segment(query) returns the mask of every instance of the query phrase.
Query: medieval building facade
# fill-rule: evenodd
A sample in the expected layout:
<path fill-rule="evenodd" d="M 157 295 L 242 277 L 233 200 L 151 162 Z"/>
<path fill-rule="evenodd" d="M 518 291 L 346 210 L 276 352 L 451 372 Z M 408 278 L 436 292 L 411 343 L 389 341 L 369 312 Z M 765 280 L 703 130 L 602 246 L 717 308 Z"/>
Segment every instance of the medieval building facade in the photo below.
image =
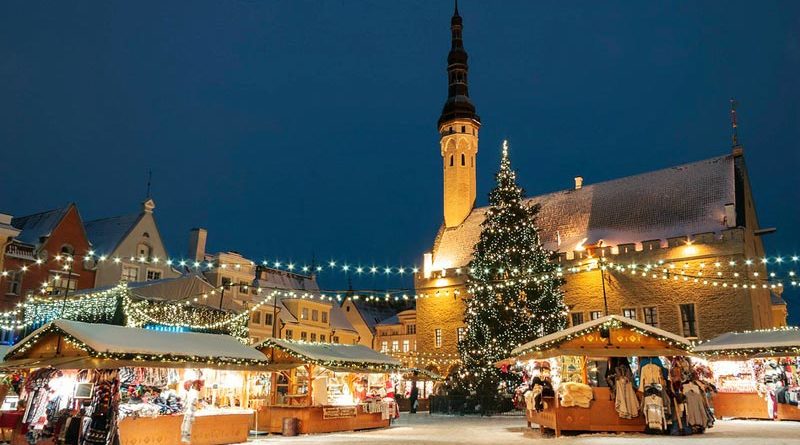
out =
<path fill-rule="evenodd" d="M 728 331 L 768 328 L 785 324 L 785 310 L 779 292 L 767 279 L 766 266 L 755 260 L 764 257 L 760 228 L 741 145 L 735 140 L 732 151 L 713 158 L 633 176 L 587 185 L 578 177 L 573 188 L 527 199 L 528 203 L 541 205 L 537 223 L 544 246 L 553 251 L 566 283 L 563 288 L 571 324 L 579 324 L 607 313 L 624 315 L 693 339 L 707 339 Z M 430 357 L 429 368 L 445 374 L 453 368 L 459 336 L 464 333 L 466 283 L 473 247 L 478 240 L 486 208 L 475 208 L 478 133 L 482 123 L 468 94 L 467 57 L 462 38 L 463 23 L 457 9 L 451 21 L 451 48 L 448 57 L 448 96 L 438 123 L 443 170 L 443 221 L 430 251 L 423 254 L 424 269 L 414 277 L 418 297 L 416 311 L 416 341 L 419 357 Z"/>

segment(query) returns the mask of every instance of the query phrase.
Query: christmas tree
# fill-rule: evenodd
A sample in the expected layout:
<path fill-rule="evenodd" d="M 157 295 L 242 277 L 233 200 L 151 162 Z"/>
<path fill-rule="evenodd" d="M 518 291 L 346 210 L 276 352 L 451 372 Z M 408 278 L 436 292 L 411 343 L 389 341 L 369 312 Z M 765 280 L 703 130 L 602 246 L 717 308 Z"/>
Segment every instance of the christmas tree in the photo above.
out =
<path fill-rule="evenodd" d="M 496 187 L 489 193 L 490 206 L 486 213 L 479 241 L 474 248 L 467 285 L 468 295 L 465 315 L 466 333 L 459 342 L 459 350 L 462 362 L 460 377 L 465 389 L 475 394 L 483 412 L 496 411 L 503 388 L 511 388 L 520 378 L 496 368 L 494 363 L 509 356 L 516 346 L 565 328 L 567 311 L 560 286 L 564 283 L 557 265 L 552 262 L 553 253 L 542 246 L 536 223 L 539 206 L 525 204 L 524 191 L 516 184 L 516 175 L 511 167 L 507 142 L 504 141 L 500 169 L 496 175 Z"/>

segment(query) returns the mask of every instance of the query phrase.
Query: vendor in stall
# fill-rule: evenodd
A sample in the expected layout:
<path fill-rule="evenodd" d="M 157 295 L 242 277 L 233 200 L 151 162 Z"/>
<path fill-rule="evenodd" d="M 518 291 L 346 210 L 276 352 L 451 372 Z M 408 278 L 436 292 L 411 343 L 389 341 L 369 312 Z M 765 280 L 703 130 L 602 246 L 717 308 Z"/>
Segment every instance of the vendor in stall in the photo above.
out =
<path fill-rule="evenodd" d="M 514 349 L 511 357 L 496 364 L 524 373 L 526 412 L 529 426 L 536 423 L 540 428 L 554 430 L 557 436 L 563 431 L 649 432 L 665 433 L 674 427 L 679 435 L 702 432 L 714 422 L 708 414 L 704 383 L 699 379 L 686 355 L 690 354 L 691 344 L 684 338 L 625 317 L 611 315 L 545 336 Z M 669 367 L 670 374 L 663 373 Z"/>

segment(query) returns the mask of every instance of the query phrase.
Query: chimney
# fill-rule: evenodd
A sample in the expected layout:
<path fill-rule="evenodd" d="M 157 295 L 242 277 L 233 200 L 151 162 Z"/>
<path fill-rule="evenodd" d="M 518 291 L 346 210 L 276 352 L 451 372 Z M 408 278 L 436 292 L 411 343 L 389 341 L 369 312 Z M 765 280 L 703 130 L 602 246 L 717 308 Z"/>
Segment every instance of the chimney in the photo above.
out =
<path fill-rule="evenodd" d="M 188 256 L 195 261 L 202 261 L 205 257 L 205 252 L 207 236 L 207 230 L 202 228 L 193 228 L 190 232 Z"/>
<path fill-rule="evenodd" d="M 724 205 L 725 211 L 725 224 L 727 228 L 732 228 L 737 226 L 735 204 L 729 203 Z"/>
<path fill-rule="evenodd" d="M 575 190 L 578 190 L 582 188 L 583 181 L 583 177 L 581 176 L 577 176 L 574 178 L 575 184 Z"/>

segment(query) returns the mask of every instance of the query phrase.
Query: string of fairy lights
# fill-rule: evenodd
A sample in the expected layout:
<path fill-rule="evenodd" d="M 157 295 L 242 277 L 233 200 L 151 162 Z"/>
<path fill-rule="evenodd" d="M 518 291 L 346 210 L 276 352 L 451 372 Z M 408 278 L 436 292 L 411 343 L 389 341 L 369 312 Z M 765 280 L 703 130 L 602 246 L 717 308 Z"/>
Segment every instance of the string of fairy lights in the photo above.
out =
<path fill-rule="evenodd" d="M 330 260 L 323 265 L 313 262 L 300 264 L 289 260 L 262 261 L 258 264 L 250 260 L 240 263 L 228 263 L 210 260 L 199 261 L 193 260 L 137 256 L 125 257 L 112 257 L 89 250 L 86 254 L 72 256 L 64 254 L 55 255 L 54 259 L 60 262 L 69 263 L 76 259 L 86 262 L 102 263 L 107 262 L 118 264 L 125 262 L 153 265 L 165 265 L 190 271 L 203 272 L 225 269 L 241 270 L 243 268 L 254 268 L 259 265 L 291 273 L 299 273 L 316 274 L 332 272 L 337 272 L 349 275 L 364 276 L 406 276 L 420 273 L 420 268 L 415 265 L 380 266 L 373 264 L 369 266 L 363 266 L 364 262 L 350 262 L 338 260 Z M 796 255 L 789 256 L 771 256 L 756 258 L 746 258 L 738 262 L 734 261 L 732 265 L 765 265 L 778 266 L 790 264 L 800 264 L 800 256 Z M 3 269 L 0 274 L 5 277 L 16 272 L 26 272 L 32 268 L 28 265 L 24 265 L 16 269 Z M 580 266 L 572 266 L 565 269 L 578 269 L 596 264 L 599 257 L 594 258 L 590 257 L 583 261 L 584 265 Z M 467 267 L 453 269 L 453 273 L 459 274 L 475 272 Z M 48 258 L 33 258 L 33 264 L 39 266 L 44 265 Z M 657 264 L 663 264 L 669 262 L 682 260 L 660 260 Z M 61 269 L 65 271 L 69 269 L 69 264 L 62 264 Z M 498 268 L 497 273 L 511 272 Z M 446 269 L 438 268 L 438 272 Z M 515 271 L 520 274 L 525 271 Z M 635 262 L 630 265 L 636 266 Z"/>

